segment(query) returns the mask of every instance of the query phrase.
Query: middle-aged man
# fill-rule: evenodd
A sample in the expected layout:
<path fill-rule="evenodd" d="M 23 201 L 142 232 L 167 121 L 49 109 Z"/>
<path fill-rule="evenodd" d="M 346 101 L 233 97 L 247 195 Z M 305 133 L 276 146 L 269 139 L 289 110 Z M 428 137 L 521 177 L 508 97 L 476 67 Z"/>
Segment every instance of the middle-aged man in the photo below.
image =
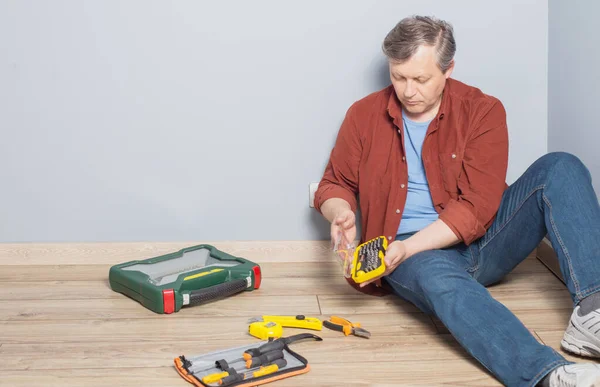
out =
<path fill-rule="evenodd" d="M 356 235 L 355 217 L 359 202 L 362 220 L 360 242 L 383 235 L 390 241 L 385 260 L 388 269 L 381 277 L 358 289 L 367 293 L 390 291 L 440 319 L 461 345 L 506 386 L 600 386 L 600 367 L 594 363 L 571 363 L 550 347 L 541 344 L 511 311 L 492 297 L 485 287 L 500 280 L 528 256 L 547 234 L 556 252 L 575 307 L 561 345 L 566 350 L 583 356 L 600 357 L 600 206 L 592 185 L 590 173 L 578 158 L 568 153 L 550 153 L 536 160 L 510 188 L 505 182 L 508 162 L 508 134 L 505 109 L 499 100 L 450 77 L 454 67 L 455 42 L 451 25 L 435 18 L 411 17 L 400 21 L 384 40 L 383 49 L 389 61 L 391 85 L 356 102 L 347 111 L 315 197 L 315 207 L 331 224 L 331 237 L 354 242 Z"/>

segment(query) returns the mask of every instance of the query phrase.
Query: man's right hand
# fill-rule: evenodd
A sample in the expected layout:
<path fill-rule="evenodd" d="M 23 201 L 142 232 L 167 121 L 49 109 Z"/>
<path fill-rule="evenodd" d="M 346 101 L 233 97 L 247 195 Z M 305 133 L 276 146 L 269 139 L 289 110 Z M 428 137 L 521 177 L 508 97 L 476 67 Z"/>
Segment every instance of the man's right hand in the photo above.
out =
<path fill-rule="evenodd" d="M 339 246 L 342 248 L 346 248 L 349 244 L 353 243 L 356 237 L 356 218 L 354 212 L 349 209 L 344 209 L 335 216 L 331 224 L 331 239 L 334 246 Z"/>

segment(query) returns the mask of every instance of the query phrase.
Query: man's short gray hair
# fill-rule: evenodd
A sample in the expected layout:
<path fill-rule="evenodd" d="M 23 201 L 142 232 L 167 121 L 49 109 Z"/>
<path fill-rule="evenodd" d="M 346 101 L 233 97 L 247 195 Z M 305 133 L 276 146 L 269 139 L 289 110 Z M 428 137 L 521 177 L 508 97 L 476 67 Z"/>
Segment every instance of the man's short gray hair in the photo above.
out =
<path fill-rule="evenodd" d="M 453 28 L 451 24 L 433 17 L 417 16 L 413 16 L 402 19 L 387 35 L 384 40 L 382 47 L 384 53 L 389 59 L 400 62 L 408 60 L 417 50 L 422 45 L 435 46 L 437 49 L 438 65 L 442 72 L 446 72 L 450 66 L 454 57 L 456 50 L 456 45 L 453 33 Z"/>

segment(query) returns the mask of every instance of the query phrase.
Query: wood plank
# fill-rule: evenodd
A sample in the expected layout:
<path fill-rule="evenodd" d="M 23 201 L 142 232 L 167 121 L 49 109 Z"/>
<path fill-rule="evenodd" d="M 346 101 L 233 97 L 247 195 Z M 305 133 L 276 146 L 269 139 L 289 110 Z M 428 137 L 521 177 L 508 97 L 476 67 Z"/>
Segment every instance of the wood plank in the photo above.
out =
<path fill-rule="evenodd" d="M 105 281 L 42 281 L 20 282 L 0 282 L 0 300 L 36 300 L 120 299 L 125 296 L 111 290 L 109 282 Z M 291 277 L 289 278 L 269 278 L 263 279 L 260 289 L 249 292 L 242 292 L 229 297 L 240 299 L 246 302 L 260 302 L 259 297 L 267 296 L 302 295 L 308 296 L 318 294 L 356 295 L 361 293 L 348 284 L 342 277 Z M 213 305 L 220 305 L 219 301 Z"/>
<path fill-rule="evenodd" d="M 365 314 L 402 313 L 408 313 L 421 312 L 418 308 L 394 295 L 387 295 L 382 297 L 378 297 L 362 294 L 358 295 L 319 295 L 318 298 L 322 313 L 332 315 L 361 315 L 360 318 Z"/>
<path fill-rule="evenodd" d="M 490 292 L 494 298 L 513 311 L 520 310 L 536 310 L 559 309 L 567 309 L 572 308 L 572 301 L 567 290 L 560 290 L 536 291 L 535 290 L 515 292 L 497 292 L 492 289 Z"/>
<path fill-rule="evenodd" d="M 320 262 L 333 260 L 330 241 L 190 241 L 186 242 L 137 242 L 87 243 L 0 243 L 0 265 L 37 265 L 52 264 L 56 265 L 75 264 L 80 265 L 95 264 L 115 264 L 155 257 L 175 252 L 181 249 L 203 244 L 211 245 L 222 251 L 232 255 L 248 259 L 256 263 L 273 262 Z"/>
<path fill-rule="evenodd" d="M 212 305 L 208 307 L 196 307 L 184 308 L 177 313 L 169 315 L 159 315 L 139 305 L 136 301 L 126 298 L 83 300 L 23 300 L 18 302 L 8 301 L 0 301 L 0 320 L 17 321 L 50 320 L 95 319 L 120 318 L 152 318 L 165 320 L 188 316 L 199 318 L 249 316 L 257 313 L 271 315 L 294 315 L 301 314 L 308 315 L 321 314 L 316 296 L 263 296 L 248 303 L 248 298 L 232 297 L 219 301 L 217 305 Z"/>
<path fill-rule="evenodd" d="M 387 295 L 383 297 L 377 297 L 365 295 L 350 295 L 346 296 L 334 295 L 319 295 L 318 297 L 322 312 L 325 314 L 360 314 L 393 312 L 397 311 L 410 312 L 414 312 L 419 310 L 414 306 L 394 295 Z M 550 291 L 523 291 L 518 293 L 512 292 L 496 291 L 491 291 L 492 296 L 511 310 L 524 310 L 567 309 L 572 304 L 568 293 L 563 290 L 552 290 Z"/>
<path fill-rule="evenodd" d="M 8 265 L 0 266 L 0 282 L 22 282 L 45 281 L 102 281 L 107 279 L 110 265 L 99 264 L 99 265 L 89 264 L 91 265 Z"/>
<path fill-rule="evenodd" d="M 0 281 L 0 300 L 16 300 L 39 299 L 51 300 L 62 299 L 78 299 L 121 298 L 121 295 L 112 291 L 106 277 L 100 280 L 75 280 L 77 271 L 72 272 L 71 280 L 62 280 L 52 281 L 40 279 L 40 277 L 50 277 L 42 271 L 39 277 L 35 278 L 36 273 L 32 273 L 28 281 Z M 295 271 L 296 276 L 288 276 L 284 274 L 278 277 L 265 277 L 262 282 L 260 290 L 242 295 L 246 297 L 255 297 L 259 295 L 355 295 L 362 294 L 350 286 L 342 276 L 299 276 L 303 274 L 310 274 L 315 270 L 298 267 Z M 495 295 L 508 292 L 522 293 L 555 290 L 566 291 L 564 285 L 552 273 L 538 273 L 534 275 L 511 274 L 501 283 L 490 287 L 489 290 Z M 12 272 L 18 277 L 24 279 L 24 273 Z M 300 266 L 305 264 L 295 263 L 290 265 Z M 65 271 L 61 277 L 65 277 Z"/>
<path fill-rule="evenodd" d="M 312 385 L 317 386 L 345 385 L 494 386 L 500 385 L 460 347 L 451 335 L 436 327 L 435 320 L 393 295 L 381 298 L 361 294 L 350 287 L 341 276 L 339 266 L 331 254 L 328 241 L 259 242 L 215 242 L 215 247 L 261 264 L 264 281 L 259 291 L 240 294 L 208 305 L 188 308 L 171 315 L 158 315 L 110 289 L 107 282 L 109 268 L 113 264 L 165 254 L 200 243 L 156 243 L 0 244 L 0 371 L 3 383 L 16 386 L 33 385 L 87 386 L 113 384 L 121 386 L 136 385 L 182 386 L 187 384 L 172 368 L 173 358 L 182 354 L 191 355 L 256 341 L 247 331 L 248 318 L 263 314 L 298 314 L 325 319 L 334 314 L 359 322 L 373 334 L 368 340 L 329 330 L 315 331 L 284 328 L 284 335 L 311 332 L 325 338 L 323 342 L 303 342 L 294 344 L 295 348 L 309 359 L 312 369 L 309 374 L 277 382 L 278 386 Z M 501 283 L 490 288 L 491 294 L 511 309 L 540 340 L 548 339 L 548 332 L 562 332 L 573 308 L 568 293 L 533 255 L 522 263 Z M 364 373 L 365 362 L 368 366 L 373 372 Z M 365 360 L 368 354 L 375 360 Z"/>
<path fill-rule="evenodd" d="M 167 341 L 174 343 L 182 341 L 182 335 L 189 341 L 249 340 L 255 340 L 248 333 L 248 320 L 252 317 L 259 317 L 259 314 L 250 314 L 246 316 L 199 318 L 187 316 L 178 316 L 174 318 L 129 319 L 33 320 L 24 324 L 20 321 L 0 321 L 0 343 L 25 343 L 29 344 L 44 343 L 94 342 L 117 342 L 121 343 Z M 422 313 L 414 313 L 400 314 L 389 313 L 381 315 L 362 315 L 358 321 L 351 316 L 342 316 L 361 323 L 364 328 L 370 331 L 373 337 L 391 336 L 393 337 L 413 335 L 436 334 L 436 330 L 430 319 Z M 320 331 L 290 328 L 286 327 L 283 332 L 285 336 L 306 332 L 314 333 L 324 338 L 332 338 L 339 337 L 340 333 L 325 328 Z M 322 320 L 329 319 L 329 315 L 307 314 L 308 317 L 315 317 Z"/>
<path fill-rule="evenodd" d="M 111 290 L 107 282 L 97 281 L 32 281 L 30 282 L 0 282 L 0 300 L 4 300 L 8 301 L 12 300 L 16 301 L 31 300 L 85 300 L 108 299 L 119 299 L 124 296 Z"/>
<path fill-rule="evenodd" d="M 151 342 L 133 342 L 126 345 L 116 342 L 93 342 L 34 344 L 6 344 L 0 348 L 0 370 L 41 370 L 95 368 L 101 365 L 102 368 L 161 367 L 172 364 L 174 358 L 184 355 L 189 358 L 257 342 L 254 338 L 233 340 L 229 339 L 219 340 L 197 341 L 188 340 Z M 331 358 L 338 362 L 355 362 L 359 359 L 367 360 L 374 358 L 379 362 L 387 362 L 410 361 L 416 358 L 443 360 L 466 359 L 470 357 L 450 335 L 416 335 L 402 337 L 376 336 L 367 339 L 337 334 L 326 338 L 321 342 L 308 340 L 292 344 L 292 348 L 306 358 L 313 364 L 331 364 Z"/>
<path fill-rule="evenodd" d="M 333 364 L 310 364 L 311 368 L 309 373 L 278 381 L 277 386 L 285 387 L 303 385 L 319 387 L 342 385 L 347 386 L 371 386 L 375 385 L 414 386 L 478 386 L 502 386 L 475 362 L 464 360 L 416 360 L 410 361 L 387 362 L 385 367 L 377 368 L 377 372 L 365 372 L 365 367 L 371 366 L 365 362 L 337 362 Z M 3 372 L 3 381 L 14 387 L 38 385 L 63 387 L 69 385 L 84 387 L 95 386 L 117 385 L 121 387 L 158 386 L 167 386 L 179 387 L 188 384 L 176 372 L 174 367 L 163 367 L 115 369 L 95 368 L 64 370 L 34 370 L 20 371 L 12 370 Z"/>
<path fill-rule="evenodd" d="M 547 267 L 540 262 L 536 257 L 536 251 L 534 251 L 511 272 L 514 273 L 519 273 L 523 274 L 528 273 L 546 273 L 549 271 Z"/>
<path fill-rule="evenodd" d="M 20 282 L 43 281 L 103 281 L 107 279 L 111 265 L 106 264 L 90 265 L 4 265 L 0 271 L 0 282 Z M 336 262 L 327 261 L 325 262 L 266 262 L 260 264 L 262 277 L 263 279 L 285 277 L 290 278 L 313 277 L 311 278 L 339 277 L 341 272 L 339 266 Z"/>
<path fill-rule="evenodd" d="M 547 345 L 544 341 L 539 335 L 538 333 L 537 335 L 537 332 L 530 330 L 537 340 L 539 342 L 544 345 Z"/>
<path fill-rule="evenodd" d="M 566 286 L 550 272 L 544 268 L 545 272 L 523 273 L 512 273 L 508 275 L 500 282 L 496 284 L 488 286 L 488 290 L 496 294 L 500 292 L 512 292 L 519 293 L 525 291 L 546 291 L 550 290 L 567 291 Z"/>

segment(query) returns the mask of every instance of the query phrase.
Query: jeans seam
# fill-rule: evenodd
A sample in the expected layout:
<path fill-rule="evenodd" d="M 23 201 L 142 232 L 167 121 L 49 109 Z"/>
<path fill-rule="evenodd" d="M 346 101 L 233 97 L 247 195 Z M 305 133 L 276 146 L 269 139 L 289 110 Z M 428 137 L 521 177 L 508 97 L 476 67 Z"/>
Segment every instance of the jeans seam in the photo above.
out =
<path fill-rule="evenodd" d="M 570 255 L 566 247 L 563 242 L 559 232 L 554 221 L 552 214 L 552 206 L 550 202 L 544 194 L 542 194 L 542 198 L 544 202 L 549 208 L 549 217 L 552 228 L 556 236 L 558 242 L 565 256 L 569 270 L 569 276 L 573 282 L 576 291 L 576 295 L 579 299 L 581 292 L 579 283 L 574 275 L 572 263 Z"/>
<path fill-rule="evenodd" d="M 596 292 L 599 288 L 600 290 L 600 285 L 596 285 L 598 286 L 593 286 L 593 287 L 582 290 L 581 292 L 576 294 L 577 298 L 578 298 L 577 302 L 581 301 L 583 298 L 587 297 L 592 293 Z"/>
<path fill-rule="evenodd" d="M 468 249 L 472 259 L 473 265 L 468 271 L 472 274 L 476 272 L 479 268 L 479 260 L 476 259 L 470 246 Z"/>
<path fill-rule="evenodd" d="M 480 251 L 492 241 L 496 235 L 502 231 L 510 222 L 528 199 L 539 190 L 545 188 L 545 184 L 543 184 L 533 188 L 531 192 L 524 198 L 516 209 L 512 212 L 510 216 L 493 234 L 488 237 L 484 238 L 484 242 L 480 247 Z"/>
<path fill-rule="evenodd" d="M 543 375 L 543 374 L 547 374 L 552 370 L 562 365 L 572 364 L 568 360 L 562 359 L 560 360 L 556 360 L 553 362 L 547 365 L 538 372 L 533 379 L 533 384 L 530 385 L 530 387 L 534 387 L 540 382 Z"/>

